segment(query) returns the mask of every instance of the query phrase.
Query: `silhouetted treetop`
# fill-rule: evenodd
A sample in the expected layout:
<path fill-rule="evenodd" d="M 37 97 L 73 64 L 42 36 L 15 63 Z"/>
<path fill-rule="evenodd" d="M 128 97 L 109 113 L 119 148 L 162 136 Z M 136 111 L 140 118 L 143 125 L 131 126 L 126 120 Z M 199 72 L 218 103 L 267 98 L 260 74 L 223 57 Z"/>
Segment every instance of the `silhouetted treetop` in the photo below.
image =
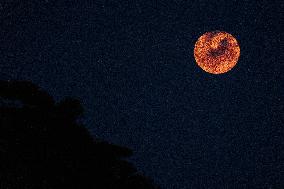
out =
<path fill-rule="evenodd" d="M 0 188 L 6 189 L 26 188 L 30 189 L 47 188 L 52 189 L 73 188 L 124 189 L 128 188 L 139 189 L 153 189 L 157 188 L 150 179 L 138 173 L 134 166 L 123 158 L 128 157 L 133 154 L 131 150 L 93 138 L 85 127 L 76 121 L 78 117 L 84 113 L 80 101 L 75 99 L 67 98 L 59 103 L 55 103 L 52 97 L 30 82 L 22 81 L 0 81 L 0 168 Z"/>
<path fill-rule="evenodd" d="M 54 105 L 54 101 L 52 97 L 50 96 L 45 92 L 39 89 L 37 86 L 30 82 L 26 81 L 0 81 L 0 92 L 1 98 L 4 98 L 12 100 L 18 100 L 22 102 L 24 106 L 25 105 L 40 107 L 49 107 Z"/>

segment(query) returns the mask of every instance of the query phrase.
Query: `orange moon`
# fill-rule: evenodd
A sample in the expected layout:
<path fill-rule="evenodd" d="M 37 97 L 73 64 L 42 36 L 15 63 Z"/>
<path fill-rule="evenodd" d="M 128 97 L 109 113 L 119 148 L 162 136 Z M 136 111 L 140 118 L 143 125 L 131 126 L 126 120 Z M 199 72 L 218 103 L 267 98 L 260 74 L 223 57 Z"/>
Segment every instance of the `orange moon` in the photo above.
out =
<path fill-rule="evenodd" d="M 198 66 L 202 68 L 205 71 L 212 74 L 220 74 L 225 73 L 229 71 L 237 64 L 240 54 L 240 48 L 238 43 L 236 39 L 230 34 L 226 32 L 222 31 L 214 31 L 212 32 L 208 32 L 199 37 L 195 44 L 194 51 L 194 57 Z"/>

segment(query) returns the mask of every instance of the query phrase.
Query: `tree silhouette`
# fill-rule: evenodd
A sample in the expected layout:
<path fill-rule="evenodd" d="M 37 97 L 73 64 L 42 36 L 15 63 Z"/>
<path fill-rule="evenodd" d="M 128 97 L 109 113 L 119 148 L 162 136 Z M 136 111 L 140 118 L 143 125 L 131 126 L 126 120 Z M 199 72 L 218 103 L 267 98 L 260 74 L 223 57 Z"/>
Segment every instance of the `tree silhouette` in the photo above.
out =
<path fill-rule="evenodd" d="M 66 99 L 59 103 L 55 103 L 51 96 L 46 93 L 30 82 L 22 81 L 0 81 L 0 189 L 14 189 L 18 188 L 25 189 L 41 188 L 44 189 L 70 188 L 125 189 L 158 189 L 150 179 L 138 173 L 134 166 L 124 159 L 132 155 L 132 151 L 126 148 L 117 146 L 94 138 L 90 135 L 85 127 L 77 122 L 77 118 L 83 114 L 83 109 L 79 101 L 75 99 Z"/>

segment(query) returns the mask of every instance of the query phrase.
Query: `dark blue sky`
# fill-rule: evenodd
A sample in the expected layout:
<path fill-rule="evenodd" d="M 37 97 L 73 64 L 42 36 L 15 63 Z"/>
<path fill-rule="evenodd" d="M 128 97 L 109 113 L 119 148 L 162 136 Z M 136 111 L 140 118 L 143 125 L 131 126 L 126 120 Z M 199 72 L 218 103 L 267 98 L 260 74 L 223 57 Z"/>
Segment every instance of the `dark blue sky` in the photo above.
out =
<path fill-rule="evenodd" d="M 284 4 L 276 1 L 186 1 L 169 0 L 165 1 L 114 1 L 32 0 L 28 1 L 16 0 L 1 0 L 0 5 L 0 79 L 10 79 L 29 80 L 46 90 L 58 100 L 70 95 L 82 100 L 86 111 L 84 121 L 86 125 L 94 135 L 108 141 L 134 149 L 133 161 L 140 171 L 153 178 L 164 189 L 214 188 L 284 188 L 283 89 L 283 54 L 280 48 L 281 20 L 280 11 Z M 211 75 L 201 70 L 195 63 L 193 55 L 194 42 L 206 31 L 223 30 L 235 36 L 240 44 L 241 54 L 238 64 L 232 71 L 221 75 Z"/>

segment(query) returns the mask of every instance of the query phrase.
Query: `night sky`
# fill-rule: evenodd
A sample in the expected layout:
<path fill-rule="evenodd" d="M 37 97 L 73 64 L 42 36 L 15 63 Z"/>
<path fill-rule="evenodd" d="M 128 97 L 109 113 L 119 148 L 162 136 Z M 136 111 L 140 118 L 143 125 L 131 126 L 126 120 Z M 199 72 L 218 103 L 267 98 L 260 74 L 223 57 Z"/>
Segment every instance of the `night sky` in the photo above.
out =
<path fill-rule="evenodd" d="M 78 0 L 0 0 L 0 80 L 30 80 L 52 95 L 57 101 L 69 96 L 80 99 L 85 109 L 85 116 L 81 119 L 93 135 L 110 142 L 130 148 L 134 151 L 134 156 L 130 159 L 141 172 L 150 177 L 164 189 L 218 188 L 258 188 L 277 189 L 284 188 L 283 89 L 283 50 L 280 46 L 281 24 L 282 20 L 280 10 L 284 9 L 283 2 L 271 1 L 207 1 L 203 0 L 181 1 L 176 0 L 154 1 L 142 0 L 121 1 L 101 0 L 90 1 Z M 235 68 L 225 74 L 215 75 L 205 72 L 196 65 L 193 54 L 194 44 L 203 33 L 216 30 L 226 31 L 231 34 L 238 40 L 241 51 L 240 59 Z"/>

